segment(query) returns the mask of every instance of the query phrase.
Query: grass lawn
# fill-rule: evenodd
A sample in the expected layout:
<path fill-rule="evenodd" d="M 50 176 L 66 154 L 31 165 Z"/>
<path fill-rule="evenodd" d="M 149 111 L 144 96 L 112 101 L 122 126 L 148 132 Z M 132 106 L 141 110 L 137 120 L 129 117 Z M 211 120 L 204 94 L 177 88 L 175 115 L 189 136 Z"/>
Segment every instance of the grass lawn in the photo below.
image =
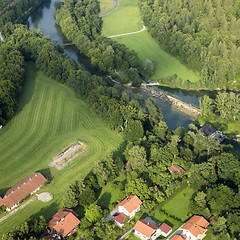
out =
<path fill-rule="evenodd" d="M 101 10 L 99 15 L 100 15 L 104 13 L 109 11 L 114 8 L 115 4 L 116 3 L 112 0 L 100 0 L 100 6 Z"/>
<path fill-rule="evenodd" d="M 195 82 L 199 79 L 197 75 L 192 71 L 187 68 L 182 64 L 178 60 L 162 50 L 159 45 L 151 36 L 148 32 L 149 31 L 145 31 L 140 33 L 113 38 L 113 40 L 126 45 L 129 48 L 136 51 L 140 58 L 144 62 L 147 58 L 153 62 L 155 68 L 155 72 L 151 79 L 157 81 L 162 77 L 165 77 L 171 75 L 176 74 L 184 80 L 190 80 L 191 82 Z M 143 26 L 141 20 L 140 11 L 137 5 L 138 0 L 119 0 L 119 5 L 116 10 L 108 14 L 103 17 L 103 26 L 102 33 L 104 36 L 108 36 L 131 32 L 141 30 Z"/>
<path fill-rule="evenodd" d="M 168 214 L 176 217 L 184 221 L 188 218 L 189 210 L 188 205 L 189 207 L 190 200 L 194 192 L 194 190 L 189 187 L 187 187 L 178 194 L 171 200 L 166 204 L 164 206 L 162 209 L 166 211 L 167 213 Z"/>
<path fill-rule="evenodd" d="M 104 208 L 108 208 L 111 203 L 116 202 L 121 191 L 119 187 L 112 183 L 108 183 L 102 190 L 97 202 L 100 206 Z"/>
<path fill-rule="evenodd" d="M 114 132 L 105 127 L 101 121 L 90 111 L 89 106 L 77 98 L 71 89 L 48 78 L 41 72 L 37 72 L 33 64 L 28 64 L 25 84 L 18 108 L 17 112 L 10 122 L 0 131 L 0 157 L 1 171 L 0 192 L 2 193 L 30 174 L 35 171 L 39 171 L 52 179 L 50 184 L 40 191 L 48 191 L 52 193 L 54 197 L 52 201 L 44 203 L 37 200 L 4 221 L 0 225 L 0 235 L 10 230 L 14 227 L 22 223 L 29 217 L 43 215 L 48 220 L 55 212 L 61 208 L 61 203 L 63 194 L 68 185 L 74 181 L 79 175 L 86 176 L 93 166 L 93 162 L 97 159 L 101 159 L 107 154 L 116 149 L 122 141 L 121 137 Z M 67 147 L 78 140 L 86 144 L 88 150 L 63 169 L 59 171 L 54 168 L 49 169 L 48 165 L 55 156 Z"/>

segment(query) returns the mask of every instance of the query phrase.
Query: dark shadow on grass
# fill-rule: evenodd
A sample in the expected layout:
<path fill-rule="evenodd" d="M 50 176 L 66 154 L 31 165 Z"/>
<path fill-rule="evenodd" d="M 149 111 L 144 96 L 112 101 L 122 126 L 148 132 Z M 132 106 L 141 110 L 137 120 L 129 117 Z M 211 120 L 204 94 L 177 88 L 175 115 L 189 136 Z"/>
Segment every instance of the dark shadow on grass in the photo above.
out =
<path fill-rule="evenodd" d="M 20 94 L 19 99 L 19 104 L 16 111 L 16 115 L 22 111 L 25 105 L 29 103 L 31 100 L 35 91 L 36 82 L 37 70 L 33 62 L 29 62 L 26 64 L 26 68 L 24 80 L 22 91 Z"/>
<path fill-rule="evenodd" d="M 106 192 L 99 198 L 101 199 L 99 199 L 97 204 L 100 205 L 103 209 L 107 209 L 109 207 L 111 198 L 111 193 L 107 192 Z"/>
<path fill-rule="evenodd" d="M 45 168 L 47 169 L 43 169 L 36 171 L 39 172 L 46 178 L 47 178 L 48 181 L 52 181 L 52 177 L 51 170 L 50 168 Z"/>
<path fill-rule="evenodd" d="M 47 206 L 42 208 L 36 213 L 32 215 L 31 215 L 30 219 L 34 219 L 39 217 L 42 216 L 45 218 L 46 222 L 47 222 L 51 219 L 53 215 L 59 211 L 59 205 L 55 202 L 53 202 L 53 203 Z"/>
<path fill-rule="evenodd" d="M 7 188 L 0 189 L 0 196 L 4 197 L 3 196 L 3 194 L 11 187 Z"/>

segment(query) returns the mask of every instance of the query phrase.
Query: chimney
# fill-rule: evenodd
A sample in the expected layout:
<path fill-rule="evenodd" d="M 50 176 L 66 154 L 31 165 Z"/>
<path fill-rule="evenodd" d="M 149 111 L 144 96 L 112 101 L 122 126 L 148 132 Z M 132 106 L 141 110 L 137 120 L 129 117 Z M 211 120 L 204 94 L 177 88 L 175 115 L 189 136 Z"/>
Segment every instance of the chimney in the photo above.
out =
<path fill-rule="evenodd" d="M 197 227 L 196 223 L 195 226 L 196 227 Z"/>
<path fill-rule="evenodd" d="M 58 224 L 60 222 L 58 221 L 55 223 Z"/>
<path fill-rule="evenodd" d="M 127 195 L 127 200 L 129 200 L 129 197 Z"/>
<path fill-rule="evenodd" d="M 64 218 L 61 218 L 61 221 L 64 221 Z"/>

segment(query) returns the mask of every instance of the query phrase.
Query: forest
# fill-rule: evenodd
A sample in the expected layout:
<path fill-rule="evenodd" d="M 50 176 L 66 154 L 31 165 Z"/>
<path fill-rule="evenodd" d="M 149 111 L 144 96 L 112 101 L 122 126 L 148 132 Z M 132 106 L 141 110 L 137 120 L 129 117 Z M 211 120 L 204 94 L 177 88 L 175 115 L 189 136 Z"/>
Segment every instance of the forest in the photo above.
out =
<path fill-rule="evenodd" d="M 101 35 L 102 20 L 99 16 L 100 9 L 100 5 L 97 0 L 87 1 L 81 0 L 83 1 L 66 0 L 63 4 L 59 3 L 55 14 L 56 16 L 56 22 L 61 28 L 61 29 L 68 40 L 74 42 L 77 47 L 80 51 L 80 53 L 88 57 L 91 61 L 91 65 L 104 74 L 108 74 L 115 78 L 118 82 L 124 83 L 133 82 L 134 87 L 142 83 L 138 73 L 142 73 L 151 74 L 151 69 L 145 67 L 145 72 L 143 64 L 140 61 L 135 52 L 116 42 L 102 36 Z"/>
<path fill-rule="evenodd" d="M 9 22 L 15 22 L 19 23 L 23 21 L 29 14 L 32 11 L 42 3 L 46 0 L 20 0 L 22 1 L 14 0 L 1 0 L 0 11 L 0 33 L 1 31 L 1 27 L 5 24 Z"/>
<path fill-rule="evenodd" d="M 140 0 L 140 7 L 143 20 L 151 34 L 159 43 L 162 48 L 176 57 L 190 68 L 201 74 L 200 86 L 193 84 L 187 87 L 196 88 L 203 88 L 212 90 L 217 88 L 226 89 L 240 89 L 240 3 L 236 0 L 209 0 L 205 1 L 201 0 L 194 0 L 190 1 L 182 0 L 176 0 L 172 1 L 164 0 Z M 176 75 L 172 80 L 173 81 L 178 78 Z"/>

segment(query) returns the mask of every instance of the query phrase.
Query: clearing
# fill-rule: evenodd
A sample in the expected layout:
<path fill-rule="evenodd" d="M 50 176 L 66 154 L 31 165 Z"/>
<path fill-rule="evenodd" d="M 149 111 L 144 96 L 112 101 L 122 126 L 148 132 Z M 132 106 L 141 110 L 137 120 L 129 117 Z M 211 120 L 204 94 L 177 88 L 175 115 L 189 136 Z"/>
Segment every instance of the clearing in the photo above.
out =
<path fill-rule="evenodd" d="M 101 10 L 99 15 L 101 16 L 103 14 L 111 10 L 115 7 L 116 4 L 115 4 L 114 0 L 100 0 L 100 8 Z"/>
<path fill-rule="evenodd" d="M 19 225 L 31 216 L 35 217 L 43 215 L 47 220 L 62 207 L 61 204 L 63 194 L 70 183 L 71 183 L 81 174 L 84 178 L 94 165 L 94 161 L 102 158 L 114 150 L 120 145 L 122 138 L 114 132 L 105 127 L 101 121 L 90 111 L 90 107 L 85 103 L 77 98 L 71 89 L 48 78 L 41 72 L 36 70 L 33 63 L 27 65 L 27 75 L 23 91 L 16 114 L 11 120 L 0 132 L 0 161 L 1 167 L 0 174 L 1 176 L 0 189 L 1 194 L 33 172 L 38 171 L 51 180 L 50 184 L 40 190 L 38 194 L 42 192 L 49 192 L 54 196 L 54 200 L 46 203 L 39 201 L 35 201 L 22 210 L 20 210 L 2 222 L 0 226 L 0 236 L 14 227 Z M 87 145 L 88 150 L 63 169 L 59 171 L 54 168 L 49 169 L 48 165 L 54 157 L 73 143 L 79 141 Z"/>
<path fill-rule="evenodd" d="M 144 62 L 147 58 L 153 62 L 155 68 L 155 72 L 151 79 L 151 80 L 158 81 L 161 77 L 165 77 L 171 75 L 176 74 L 184 80 L 188 80 L 192 82 L 195 82 L 199 80 L 198 76 L 192 71 L 179 62 L 176 58 L 167 53 L 162 50 L 157 42 L 153 39 L 148 31 L 144 31 L 136 34 L 123 36 L 114 38 L 114 40 L 120 43 L 124 44 L 129 48 L 136 51 L 140 58 Z M 107 37 L 110 36 L 127 33 L 134 32 L 141 30 L 143 25 L 141 19 L 140 11 L 137 5 L 138 0 L 119 0 L 119 5 L 114 11 L 109 13 L 103 17 L 103 25 L 102 34 Z"/>

